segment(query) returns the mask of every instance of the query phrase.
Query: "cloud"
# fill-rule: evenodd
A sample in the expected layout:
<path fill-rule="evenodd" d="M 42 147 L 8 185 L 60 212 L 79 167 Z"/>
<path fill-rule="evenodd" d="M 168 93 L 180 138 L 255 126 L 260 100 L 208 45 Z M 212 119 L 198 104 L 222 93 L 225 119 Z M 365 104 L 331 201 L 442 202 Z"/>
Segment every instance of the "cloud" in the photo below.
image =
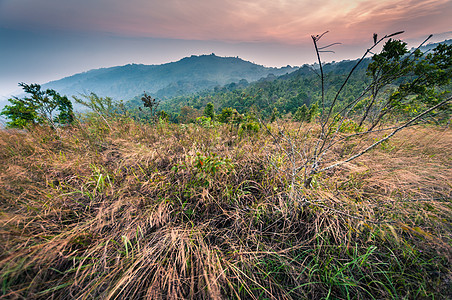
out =
<path fill-rule="evenodd" d="M 329 29 L 337 39 L 346 42 L 353 42 L 371 36 L 374 31 L 383 34 L 406 29 L 410 37 L 431 32 L 443 32 L 449 30 L 452 11 L 451 0 L 345 0 L 341 1 L 327 0 L 312 1 L 304 0 L 193 0 L 189 1 L 181 0 L 80 0 L 76 1 L 62 0 L 2 0 L 0 4 L 0 26 L 12 28 L 17 27 L 53 28 L 63 30 L 112 32 L 116 34 L 137 36 L 197 40 L 218 40 L 235 42 L 256 41 L 277 42 L 291 44 L 303 43 L 312 34 L 317 34 Z"/>
<path fill-rule="evenodd" d="M 349 20 L 345 32 L 350 31 L 354 31 L 360 33 L 364 31 L 368 33 L 374 32 L 378 32 L 382 34 L 389 34 L 395 31 L 406 30 L 406 37 L 411 37 L 444 31 L 448 29 L 447 25 L 449 17 L 452 13 L 452 8 L 450 0 L 420 0 L 398 1 L 383 1 L 379 2 L 370 0 L 363 3 L 358 7 L 349 13 L 345 18 Z"/>

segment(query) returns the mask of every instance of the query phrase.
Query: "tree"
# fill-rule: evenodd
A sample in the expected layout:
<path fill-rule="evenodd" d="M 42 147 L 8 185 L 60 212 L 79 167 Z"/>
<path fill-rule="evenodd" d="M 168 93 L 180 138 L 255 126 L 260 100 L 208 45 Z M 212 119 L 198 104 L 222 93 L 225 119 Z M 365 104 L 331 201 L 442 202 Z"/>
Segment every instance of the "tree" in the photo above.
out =
<path fill-rule="evenodd" d="M 58 124 L 69 124 L 74 121 L 73 108 L 71 101 L 66 96 L 62 96 L 52 89 L 42 90 L 40 85 L 36 84 L 31 84 L 19 83 L 26 93 L 30 94 L 30 96 L 22 98 L 14 97 L 8 100 L 12 105 L 6 105 L 0 114 L 5 116 L 12 121 L 7 122 L 7 127 L 20 128 L 24 128 L 31 125 L 38 124 L 47 124 L 54 128 Z M 57 116 L 54 112 L 58 112 Z"/>
<path fill-rule="evenodd" d="M 315 103 L 311 105 L 309 111 L 308 111 L 305 119 L 307 122 L 311 122 L 317 115 L 319 110 L 319 105 L 316 103 Z"/>
<path fill-rule="evenodd" d="M 162 111 L 159 111 L 158 116 L 159 116 L 159 120 L 166 122 L 169 122 L 170 117 L 168 113 L 167 114 L 164 110 L 160 110 Z"/>
<path fill-rule="evenodd" d="M 191 123 L 195 122 L 196 118 L 200 116 L 200 111 L 190 106 L 182 106 L 180 110 L 180 115 L 179 113 L 178 119 L 179 123 L 183 123 L 188 124 L 186 123 Z"/>
<path fill-rule="evenodd" d="M 371 93 L 367 100 L 366 107 L 359 122 L 359 126 L 369 119 L 371 123 L 369 129 L 373 129 L 387 116 L 397 114 L 412 117 L 419 111 L 438 103 L 445 93 L 440 88 L 450 83 L 452 71 L 452 45 L 440 44 L 430 53 L 422 53 L 419 48 L 409 54 L 406 42 L 389 39 L 385 44 L 381 52 L 374 55 L 367 69 L 367 74 L 372 78 Z M 383 96 L 381 92 L 388 91 L 390 87 L 394 87 L 388 96 Z"/>
<path fill-rule="evenodd" d="M 280 114 L 277 108 L 275 107 L 274 107 L 271 115 L 270 120 L 271 123 L 275 121 L 277 117 L 281 116 L 280 115 Z"/>
<path fill-rule="evenodd" d="M 409 52 L 404 42 L 391 39 L 402 32 L 387 35 L 373 43 L 352 68 L 338 89 L 334 91 L 327 91 L 320 53 L 333 44 L 318 48 L 318 42 L 326 32 L 320 35 L 312 36 L 318 60 L 321 85 L 321 97 L 319 103 L 312 105 L 308 113 L 308 118 L 318 115 L 319 126 L 313 125 L 305 130 L 297 130 L 296 136 L 292 133 L 279 130 L 280 138 L 269 131 L 276 143 L 287 159 L 281 170 L 291 177 L 291 186 L 290 199 L 294 200 L 300 195 L 297 188 L 304 188 L 297 183 L 302 181 L 305 188 L 311 187 L 312 180 L 320 174 L 356 159 L 380 145 L 402 130 L 419 122 L 431 113 L 448 107 L 452 97 L 442 88 L 451 82 L 452 72 L 452 46 L 440 45 L 430 53 L 422 53 L 419 49 L 427 40 L 414 51 Z M 371 81 L 355 99 L 351 99 L 344 105 L 340 99 L 356 70 L 376 46 L 386 39 L 382 51 L 378 54 L 374 54 L 366 73 L 371 77 Z M 384 121 L 405 111 L 410 106 L 416 107 L 403 118 L 393 118 L 388 126 Z M 336 149 L 348 149 L 337 157 L 330 154 Z M 315 138 L 309 138 L 314 134 Z"/>
<path fill-rule="evenodd" d="M 307 104 L 303 104 L 303 105 L 299 107 L 294 115 L 294 118 L 296 121 L 303 122 L 307 120 L 308 110 L 308 109 L 306 105 Z"/>
<path fill-rule="evenodd" d="M 212 102 L 208 102 L 206 106 L 203 113 L 203 116 L 211 118 L 211 120 L 214 120 L 215 115 L 214 110 L 214 106 Z"/>
<path fill-rule="evenodd" d="M 155 120 L 157 115 L 157 110 L 160 103 L 160 102 L 148 95 L 147 95 L 145 91 L 144 94 L 141 98 L 141 100 L 143 103 L 144 107 L 145 107 L 149 108 L 151 116 L 151 120 Z M 140 110 L 141 112 L 141 108 L 139 108 Z"/>
<path fill-rule="evenodd" d="M 218 115 L 218 121 L 222 123 L 239 123 L 242 121 L 243 117 L 242 115 L 237 112 L 237 110 L 230 107 L 226 107 L 225 109 L 224 107 L 220 115 Z"/>

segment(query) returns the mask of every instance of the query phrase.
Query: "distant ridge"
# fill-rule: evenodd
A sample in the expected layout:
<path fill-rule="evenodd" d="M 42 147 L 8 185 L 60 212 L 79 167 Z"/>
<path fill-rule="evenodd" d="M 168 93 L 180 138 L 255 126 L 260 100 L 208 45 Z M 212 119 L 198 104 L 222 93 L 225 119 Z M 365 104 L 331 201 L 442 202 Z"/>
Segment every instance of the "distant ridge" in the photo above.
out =
<path fill-rule="evenodd" d="M 77 74 L 44 84 L 44 88 L 52 88 L 65 95 L 75 95 L 93 92 L 101 96 L 109 96 L 115 99 L 128 100 L 146 91 L 155 97 L 164 98 L 189 94 L 243 80 L 251 82 L 271 74 L 278 76 L 295 71 L 297 67 L 270 68 L 255 64 L 236 57 L 220 57 L 213 54 L 207 55 L 193 56 L 184 58 L 178 61 L 159 65 L 130 64 L 121 66 L 97 69 Z"/>
<path fill-rule="evenodd" d="M 130 100 L 146 91 L 154 97 L 164 99 L 191 94 L 206 90 L 212 90 L 218 86 L 223 86 L 233 82 L 237 83 L 245 80 L 249 82 L 257 81 L 264 78 L 272 78 L 282 76 L 299 76 L 305 73 L 311 73 L 310 69 L 288 66 L 280 68 L 271 68 L 260 65 L 235 57 L 219 57 L 213 53 L 209 55 L 192 56 L 183 58 L 179 61 L 158 65 L 128 64 L 128 65 L 96 69 L 77 74 L 44 84 L 43 88 L 52 88 L 65 95 L 71 96 L 93 92 L 101 96 L 109 96 L 116 100 Z M 342 68 L 351 69 L 355 63 L 352 59 L 325 64 L 325 72 L 343 72 Z M 441 43 L 452 44 L 452 38 L 441 42 L 426 44 L 419 49 L 424 52 L 431 50 Z M 366 68 L 369 60 L 367 59 L 361 64 L 360 68 Z"/>
<path fill-rule="evenodd" d="M 434 49 L 434 48 L 440 44 L 444 44 L 448 45 L 452 44 L 452 39 L 448 39 L 441 42 L 431 43 L 429 43 L 419 48 L 423 52 Z M 414 49 L 416 48 L 411 48 Z"/>

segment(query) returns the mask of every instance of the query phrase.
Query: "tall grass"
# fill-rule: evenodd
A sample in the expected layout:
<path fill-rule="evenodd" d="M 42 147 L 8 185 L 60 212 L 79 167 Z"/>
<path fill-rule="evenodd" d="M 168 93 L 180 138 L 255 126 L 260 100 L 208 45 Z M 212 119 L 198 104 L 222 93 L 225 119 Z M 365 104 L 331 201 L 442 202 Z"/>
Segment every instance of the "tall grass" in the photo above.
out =
<path fill-rule="evenodd" d="M 451 131 L 433 127 L 414 127 L 370 153 L 333 171 L 317 175 L 310 189 L 297 188 L 297 202 L 289 199 L 290 179 L 283 167 L 285 159 L 265 131 L 239 135 L 232 127 L 217 125 L 210 128 L 194 125 L 159 124 L 150 126 L 122 119 L 109 121 L 109 126 L 95 120 L 56 131 L 40 127 L 26 131 L 0 131 L 0 264 L 1 298 L 56 299 L 372 299 L 426 298 L 446 299 L 451 297 L 451 169 Z M 339 156 L 348 150 L 337 146 L 331 155 Z M 297 124 L 286 124 L 287 128 L 299 129 Z"/>

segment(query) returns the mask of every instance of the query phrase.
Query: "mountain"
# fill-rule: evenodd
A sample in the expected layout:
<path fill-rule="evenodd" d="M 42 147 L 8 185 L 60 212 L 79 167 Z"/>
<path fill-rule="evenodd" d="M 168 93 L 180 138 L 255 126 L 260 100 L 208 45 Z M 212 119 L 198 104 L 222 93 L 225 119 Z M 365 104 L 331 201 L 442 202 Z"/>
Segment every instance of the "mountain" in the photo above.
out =
<path fill-rule="evenodd" d="M 234 108 L 240 113 L 254 112 L 265 118 L 269 117 L 273 114 L 278 113 L 294 115 L 300 106 L 304 104 L 308 107 L 315 103 L 320 103 L 322 98 L 322 90 L 318 64 L 304 65 L 294 72 L 279 76 L 268 76 L 252 83 L 247 85 L 229 85 L 209 91 L 187 96 L 178 97 L 162 102 L 159 108 L 175 116 L 183 113 L 185 108 L 190 108 L 192 115 L 201 115 L 208 102 L 213 104 L 217 113 L 221 113 L 223 108 Z M 344 60 L 339 62 L 323 63 L 326 105 L 330 104 L 336 93 L 342 86 L 347 77 L 347 83 L 337 98 L 338 102 L 346 105 L 361 95 L 371 82 L 371 78 L 367 74 L 367 67 L 372 60 L 370 55 L 357 66 L 358 60 Z M 422 52 L 431 51 L 441 43 L 433 43 L 420 48 Z M 142 106 L 142 102 L 138 98 L 128 103 L 133 109 Z M 452 40 L 446 40 L 440 44 L 450 45 Z M 353 74 L 348 78 L 349 73 L 353 69 Z M 450 85 L 444 89 L 450 90 Z"/>
<path fill-rule="evenodd" d="M 145 91 L 155 97 L 162 98 L 167 98 L 194 93 L 241 80 L 254 81 L 272 74 L 277 76 L 292 72 L 298 68 L 289 66 L 281 68 L 269 68 L 246 61 L 236 57 L 219 57 L 212 53 L 211 55 L 192 56 L 184 58 L 178 61 L 160 65 L 151 65 L 133 64 L 108 68 L 97 69 L 82 73 L 44 84 L 43 87 L 57 90 L 60 94 L 71 95 L 85 94 L 93 92 L 100 96 L 109 96 L 115 99 L 129 100 Z"/>
<path fill-rule="evenodd" d="M 439 45 L 439 44 L 443 44 L 450 45 L 452 44 L 452 39 L 448 39 L 441 42 L 431 43 L 429 43 L 419 48 L 423 52 L 429 51 L 433 49 Z M 410 49 L 412 50 L 416 49 L 414 48 Z"/>
<path fill-rule="evenodd" d="M 275 108 L 282 114 L 290 113 L 295 114 L 298 108 L 304 104 L 309 106 L 321 100 L 321 82 L 318 74 L 317 65 L 304 65 L 296 71 L 276 77 L 271 75 L 249 84 L 232 84 L 217 88 L 212 91 L 206 91 L 186 96 L 175 97 L 161 103 L 159 108 L 170 114 L 175 116 L 182 113 L 184 107 L 190 107 L 193 113 L 195 109 L 200 115 L 209 102 L 213 103 L 217 114 L 221 113 L 223 108 L 234 108 L 240 113 L 254 112 L 265 118 L 269 117 L 273 113 Z M 344 60 L 344 61 L 324 64 L 325 85 L 327 89 L 327 97 L 331 98 L 331 94 L 339 89 L 350 71 L 356 64 L 358 60 Z M 346 87 L 339 97 L 339 101 L 348 101 L 357 97 L 366 87 L 369 81 L 365 71 L 371 59 L 365 59 L 355 70 Z M 137 108 L 143 105 L 139 97 L 127 102 L 128 107 L 135 110 L 138 118 L 143 116 Z"/>

